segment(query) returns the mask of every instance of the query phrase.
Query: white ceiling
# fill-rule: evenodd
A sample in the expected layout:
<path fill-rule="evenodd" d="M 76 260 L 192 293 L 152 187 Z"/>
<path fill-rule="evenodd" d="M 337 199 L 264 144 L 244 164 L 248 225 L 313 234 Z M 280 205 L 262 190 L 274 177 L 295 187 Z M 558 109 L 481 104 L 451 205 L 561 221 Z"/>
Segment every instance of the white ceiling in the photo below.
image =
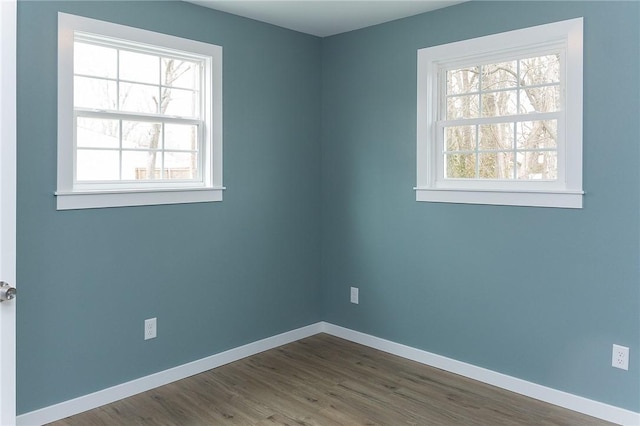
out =
<path fill-rule="evenodd" d="M 185 0 L 192 3 L 306 33 L 322 37 L 333 35 L 410 16 L 461 3 L 468 0 L 352 0 L 348 1 L 330 0 L 192 0 Z"/>

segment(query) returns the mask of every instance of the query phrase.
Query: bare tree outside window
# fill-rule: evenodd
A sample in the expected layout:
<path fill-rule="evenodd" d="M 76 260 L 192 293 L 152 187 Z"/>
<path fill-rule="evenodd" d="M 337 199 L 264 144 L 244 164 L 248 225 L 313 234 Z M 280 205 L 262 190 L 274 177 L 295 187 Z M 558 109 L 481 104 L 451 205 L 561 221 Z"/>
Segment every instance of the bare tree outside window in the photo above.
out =
<path fill-rule="evenodd" d="M 469 125 L 451 125 L 444 128 L 445 177 L 454 179 L 551 180 L 557 179 L 557 119 L 536 119 L 535 114 L 554 112 L 560 110 L 560 54 L 552 54 L 450 70 L 446 71 L 445 101 L 446 105 L 446 120 L 486 119 Z"/>
<path fill-rule="evenodd" d="M 81 111 L 88 110 L 94 114 L 77 118 L 77 181 L 148 180 L 192 180 L 198 178 L 198 161 L 199 149 L 197 124 L 188 122 L 182 123 L 174 118 L 196 119 L 199 115 L 200 68 L 197 62 L 76 41 L 75 45 L 74 78 L 74 107 Z M 102 111 L 115 114 L 113 119 L 94 115 Z"/>

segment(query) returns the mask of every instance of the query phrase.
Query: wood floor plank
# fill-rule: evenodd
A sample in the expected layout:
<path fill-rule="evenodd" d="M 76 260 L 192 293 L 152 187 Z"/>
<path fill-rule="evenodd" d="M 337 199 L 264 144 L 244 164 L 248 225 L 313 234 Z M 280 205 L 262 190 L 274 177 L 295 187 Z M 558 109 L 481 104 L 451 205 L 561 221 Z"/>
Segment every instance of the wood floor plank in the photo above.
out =
<path fill-rule="evenodd" d="M 53 426 L 91 426 L 136 425 L 170 426 L 231 425 L 263 426 L 284 425 L 298 426 L 379 425 L 432 425 L 499 426 L 503 425 L 584 426 L 608 425 L 609 423 L 443 371 L 325 334 L 319 334 L 170 384 L 54 423 Z"/>

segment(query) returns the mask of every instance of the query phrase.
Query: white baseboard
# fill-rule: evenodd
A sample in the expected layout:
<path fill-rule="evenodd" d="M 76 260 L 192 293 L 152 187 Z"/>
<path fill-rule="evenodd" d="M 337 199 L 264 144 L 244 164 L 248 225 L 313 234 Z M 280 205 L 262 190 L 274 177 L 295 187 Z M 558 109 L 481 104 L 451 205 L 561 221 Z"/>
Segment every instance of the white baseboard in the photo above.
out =
<path fill-rule="evenodd" d="M 321 332 L 322 322 L 310 325 L 251 343 L 217 354 L 125 383 L 57 404 L 23 414 L 17 417 L 17 425 L 31 426 L 40 425 L 62 419 L 152 389 L 244 358 L 267 350 L 317 334 Z"/>
<path fill-rule="evenodd" d="M 424 364 L 469 378 L 536 399 L 607 421 L 627 426 L 640 426 L 640 413 L 635 412 L 578 396 L 530 382 L 490 370 L 448 358 L 425 351 L 345 328 L 328 323 L 322 323 L 322 332 Z"/>
<path fill-rule="evenodd" d="M 17 425 L 40 425 L 58 420 L 200 373 L 255 354 L 323 332 L 357 343 L 501 388 L 588 415 L 625 426 L 640 426 L 640 413 L 631 411 L 567 393 L 428 352 L 359 332 L 324 322 L 320 322 L 274 336 L 173 368 L 51 406 L 17 416 Z"/>

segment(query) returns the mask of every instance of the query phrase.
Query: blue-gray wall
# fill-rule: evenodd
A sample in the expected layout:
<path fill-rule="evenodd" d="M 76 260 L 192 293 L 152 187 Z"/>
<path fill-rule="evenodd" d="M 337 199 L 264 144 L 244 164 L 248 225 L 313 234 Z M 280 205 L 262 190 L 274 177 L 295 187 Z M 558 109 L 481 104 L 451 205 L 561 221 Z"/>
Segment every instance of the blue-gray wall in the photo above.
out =
<path fill-rule="evenodd" d="M 640 412 L 640 367 L 639 182 L 640 4 L 636 2 L 478 2 L 472 2 L 323 40 L 322 178 L 323 318 L 327 321 L 557 389 Z M 416 52 L 418 48 L 581 16 L 584 20 L 584 209 L 576 210 L 425 203 L 415 202 L 416 162 Z M 631 347 L 630 371 L 610 367 L 613 342 Z M 349 304 L 349 285 L 360 287 L 360 305 Z"/>
<path fill-rule="evenodd" d="M 63 3 L 22 1 L 18 6 L 18 275 L 21 297 L 18 307 L 18 413 L 22 413 L 66 400 L 320 320 L 319 158 L 320 154 L 320 39 L 181 2 L 75 2 Z M 56 168 L 57 11 L 159 31 L 224 46 L 224 184 L 224 202 L 73 211 L 55 210 Z M 158 339 L 143 342 L 143 319 L 158 317 Z"/>
<path fill-rule="evenodd" d="M 320 39 L 180 2 L 20 2 L 18 13 L 18 277 L 21 295 L 18 305 L 18 411 L 24 413 L 301 326 L 323 320 L 628 409 L 639 411 L 640 231 L 639 114 L 640 3 L 552 2 L 474 2 L 329 38 Z M 56 212 L 56 18 L 57 10 L 214 43 L 224 46 L 224 182 L 228 189 L 219 203 Z M 579 16 L 585 16 L 585 209 L 575 210 L 420 203 L 415 202 L 415 110 L 416 52 L 417 48 Z M 631 370 L 627 372 L 610 367 L 612 342 L 631 347 Z M 158 316 L 159 338 L 142 341 L 143 319 Z M 360 286 L 360 305 L 349 304 L 349 286 Z"/>

